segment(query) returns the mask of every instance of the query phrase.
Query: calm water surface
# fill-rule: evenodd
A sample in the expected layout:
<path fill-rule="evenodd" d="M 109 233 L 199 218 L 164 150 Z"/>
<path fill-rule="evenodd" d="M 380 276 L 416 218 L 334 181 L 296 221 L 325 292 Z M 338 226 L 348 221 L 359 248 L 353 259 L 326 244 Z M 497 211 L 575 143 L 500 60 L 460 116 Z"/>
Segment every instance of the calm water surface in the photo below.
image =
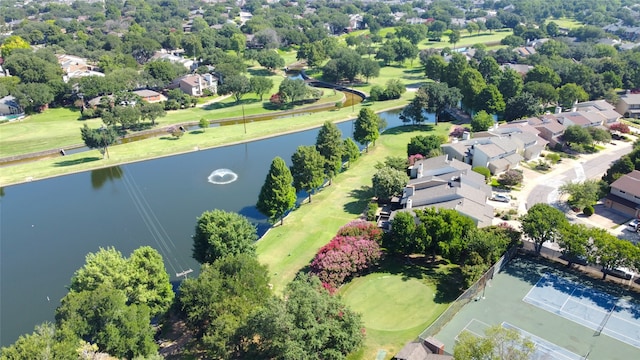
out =
<path fill-rule="evenodd" d="M 55 309 L 64 295 L 73 273 L 84 264 L 86 253 L 97 251 L 101 247 L 114 247 L 128 257 L 133 250 L 144 245 L 150 245 L 159 251 L 165 260 L 165 265 L 173 280 L 177 280 L 176 273 L 188 269 L 198 270 L 198 265 L 191 257 L 192 239 L 196 219 L 202 212 L 218 208 L 241 213 L 258 225 L 261 234 L 268 228 L 265 218 L 254 208 L 257 197 L 273 158 L 280 155 L 288 163 L 298 145 L 314 145 L 318 129 L 242 144 L 49 179 L 4 188 L 4 194 L 0 199 L 0 345 L 5 346 L 14 342 L 20 334 L 31 333 L 35 325 L 47 321 L 53 321 Z M 208 182 L 208 177 L 214 170 L 228 168 L 237 175 L 237 180 L 227 185 L 216 185 Z M 397 112 L 381 113 L 391 127 L 401 125 Z M 353 123 L 349 121 L 338 125 L 344 136 L 351 136 Z M 9 166 L 1 171 L 11 171 Z"/>

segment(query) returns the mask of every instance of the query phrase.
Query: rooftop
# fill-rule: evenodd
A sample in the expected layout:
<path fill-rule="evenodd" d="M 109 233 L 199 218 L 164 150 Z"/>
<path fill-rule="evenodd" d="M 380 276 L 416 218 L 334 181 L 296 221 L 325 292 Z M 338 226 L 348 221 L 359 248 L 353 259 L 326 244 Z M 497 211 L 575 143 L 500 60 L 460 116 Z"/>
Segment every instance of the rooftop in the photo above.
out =
<path fill-rule="evenodd" d="M 640 198 L 640 171 L 636 170 L 622 176 L 611 184 L 611 187 L 624 191 L 639 198 Z"/>

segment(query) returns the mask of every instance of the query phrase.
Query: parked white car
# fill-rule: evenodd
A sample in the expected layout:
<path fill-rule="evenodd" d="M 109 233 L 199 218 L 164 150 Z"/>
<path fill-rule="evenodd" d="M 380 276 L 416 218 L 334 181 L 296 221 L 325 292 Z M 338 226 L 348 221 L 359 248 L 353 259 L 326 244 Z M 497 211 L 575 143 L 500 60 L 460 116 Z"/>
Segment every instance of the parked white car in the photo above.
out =
<path fill-rule="evenodd" d="M 639 219 L 633 219 L 628 223 L 628 227 L 632 230 L 637 230 L 639 225 L 640 221 Z"/>
<path fill-rule="evenodd" d="M 507 203 L 508 203 L 512 200 L 511 199 L 509 195 L 498 194 L 494 194 L 491 200 L 496 201 Z"/>

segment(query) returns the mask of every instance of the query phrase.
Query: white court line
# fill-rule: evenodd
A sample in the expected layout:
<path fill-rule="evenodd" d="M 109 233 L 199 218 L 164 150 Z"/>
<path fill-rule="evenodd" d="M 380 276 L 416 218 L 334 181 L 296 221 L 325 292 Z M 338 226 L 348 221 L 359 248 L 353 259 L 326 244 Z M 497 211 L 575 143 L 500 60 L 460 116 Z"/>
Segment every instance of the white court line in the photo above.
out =
<path fill-rule="evenodd" d="M 534 289 L 538 287 L 538 285 L 541 281 L 547 277 L 547 274 L 543 274 L 539 280 L 537 282 L 529 291 L 525 296 L 523 299 L 529 297 L 529 295 Z"/>
<path fill-rule="evenodd" d="M 564 306 L 566 305 L 569 300 L 571 300 L 574 293 L 577 288 L 575 285 L 571 293 L 567 298 L 560 308 L 558 309 L 561 311 L 563 311 Z"/>

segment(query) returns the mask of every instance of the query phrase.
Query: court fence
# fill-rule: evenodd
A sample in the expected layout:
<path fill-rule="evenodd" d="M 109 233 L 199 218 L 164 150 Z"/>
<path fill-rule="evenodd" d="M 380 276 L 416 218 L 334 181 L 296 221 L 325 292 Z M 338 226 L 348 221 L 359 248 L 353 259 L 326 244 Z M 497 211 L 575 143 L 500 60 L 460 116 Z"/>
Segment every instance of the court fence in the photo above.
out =
<path fill-rule="evenodd" d="M 519 243 L 509 248 L 501 258 L 494 264 L 473 284 L 455 300 L 449 306 L 442 314 L 419 335 L 419 340 L 421 341 L 434 336 L 468 303 L 473 300 L 476 300 L 482 297 L 481 292 L 483 293 L 487 282 L 493 278 L 496 273 L 501 271 L 518 252 Z"/>

